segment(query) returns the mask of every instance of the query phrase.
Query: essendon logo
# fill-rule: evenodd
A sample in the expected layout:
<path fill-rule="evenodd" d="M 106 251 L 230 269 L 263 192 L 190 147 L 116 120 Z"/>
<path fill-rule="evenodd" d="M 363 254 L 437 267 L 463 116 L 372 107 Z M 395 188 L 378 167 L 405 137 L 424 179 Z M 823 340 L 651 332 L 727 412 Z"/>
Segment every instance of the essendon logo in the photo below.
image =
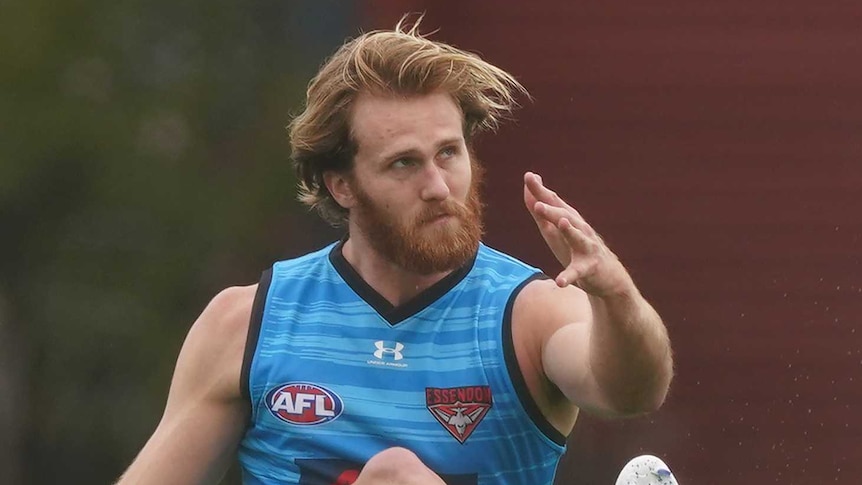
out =
<path fill-rule="evenodd" d="M 266 404 L 272 415 L 281 420 L 290 424 L 306 426 L 320 424 L 334 420 L 342 413 L 343 403 L 340 397 L 332 391 L 312 383 L 300 382 L 286 383 L 271 390 L 266 397 Z"/>
<path fill-rule="evenodd" d="M 484 417 L 492 405 L 492 394 L 489 386 L 466 386 L 451 388 L 426 388 L 426 406 L 437 421 L 456 439 L 463 444 L 469 437 Z"/>

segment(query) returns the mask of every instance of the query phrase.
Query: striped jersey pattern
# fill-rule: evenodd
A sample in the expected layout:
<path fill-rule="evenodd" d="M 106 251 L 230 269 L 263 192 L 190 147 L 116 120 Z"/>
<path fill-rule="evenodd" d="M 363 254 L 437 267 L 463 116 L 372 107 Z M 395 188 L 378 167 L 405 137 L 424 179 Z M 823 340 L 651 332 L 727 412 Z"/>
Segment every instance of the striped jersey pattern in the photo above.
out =
<path fill-rule="evenodd" d="M 546 422 L 528 393 L 513 353 L 510 324 L 512 303 L 521 287 L 542 275 L 540 271 L 481 243 L 474 259 L 404 305 L 394 308 L 361 279 L 341 254 L 342 241 L 299 258 L 276 263 L 259 285 L 243 367 L 244 391 L 251 403 L 251 420 L 238 450 L 245 484 L 350 485 L 370 456 L 395 445 L 411 450 L 449 485 L 551 485 L 566 439 Z"/>

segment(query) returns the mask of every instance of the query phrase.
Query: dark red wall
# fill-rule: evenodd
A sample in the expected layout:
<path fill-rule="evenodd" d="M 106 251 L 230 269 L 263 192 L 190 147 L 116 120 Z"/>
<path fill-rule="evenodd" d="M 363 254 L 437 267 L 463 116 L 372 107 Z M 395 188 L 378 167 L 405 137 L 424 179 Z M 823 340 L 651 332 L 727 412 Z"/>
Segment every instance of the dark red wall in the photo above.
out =
<path fill-rule="evenodd" d="M 519 121 L 482 140 L 479 153 L 489 167 L 488 242 L 554 272 L 557 267 L 521 205 L 521 175 L 526 169 L 538 171 L 597 228 L 632 271 L 645 294 L 663 314 L 675 347 L 677 376 L 665 407 L 650 417 L 618 422 L 582 417 L 576 427 L 556 483 L 610 485 L 625 460 L 646 451 L 666 458 L 684 485 L 861 483 L 862 471 L 862 326 L 857 331 L 862 305 L 862 2 L 693 2 L 673 0 L 622 5 L 618 2 L 514 1 L 476 2 L 448 1 L 376 1 L 363 6 L 364 28 L 390 28 L 405 10 L 427 10 L 426 29 L 441 29 L 434 37 L 478 53 L 516 75 L 535 97 L 518 113 Z"/>

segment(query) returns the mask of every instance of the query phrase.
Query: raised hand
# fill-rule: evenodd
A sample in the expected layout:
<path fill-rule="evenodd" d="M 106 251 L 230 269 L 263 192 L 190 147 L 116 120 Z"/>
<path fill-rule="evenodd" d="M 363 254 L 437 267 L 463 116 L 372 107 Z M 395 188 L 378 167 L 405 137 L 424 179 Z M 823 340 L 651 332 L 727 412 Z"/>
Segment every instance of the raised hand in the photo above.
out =
<path fill-rule="evenodd" d="M 573 207 L 568 204 L 553 191 L 544 186 L 541 176 L 528 171 L 524 177 L 524 199 L 526 207 L 535 221 L 541 234 L 564 269 L 554 278 L 558 286 L 563 287 L 573 284 L 590 294 L 601 297 L 624 293 L 636 289 L 631 278 L 619 260 L 596 232 Z"/>

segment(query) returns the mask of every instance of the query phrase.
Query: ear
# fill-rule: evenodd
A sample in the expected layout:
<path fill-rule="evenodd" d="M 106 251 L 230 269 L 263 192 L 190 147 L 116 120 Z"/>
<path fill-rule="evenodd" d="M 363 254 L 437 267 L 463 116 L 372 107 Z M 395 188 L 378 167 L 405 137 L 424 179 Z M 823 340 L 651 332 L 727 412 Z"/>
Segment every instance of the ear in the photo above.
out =
<path fill-rule="evenodd" d="M 340 206 L 346 209 L 352 208 L 356 204 L 356 199 L 349 180 L 344 173 L 332 171 L 328 171 L 323 174 L 324 183 L 329 192 Z"/>

